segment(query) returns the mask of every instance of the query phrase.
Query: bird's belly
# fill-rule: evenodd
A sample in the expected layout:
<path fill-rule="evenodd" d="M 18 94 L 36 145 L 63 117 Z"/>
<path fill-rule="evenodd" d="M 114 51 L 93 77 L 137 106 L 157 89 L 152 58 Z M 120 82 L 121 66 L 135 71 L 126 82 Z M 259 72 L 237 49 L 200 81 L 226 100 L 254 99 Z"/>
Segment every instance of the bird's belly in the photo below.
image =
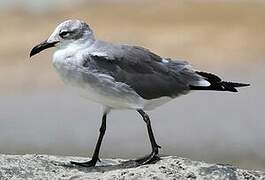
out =
<path fill-rule="evenodd" d="M 55 68 L 66 85 L 72 87 L 79 92 L 81 96 L 89 99 L 93 101 L 115 109 L 138 109 L 144 107 L 144 99 L 138 95 L 135 91 L 125 84 L 120 82 L 116 82 L 111 76 L 105 74 L 101 74 L 96 71 L 89 71 L 81 67 L 71 66 L 63 64 L 57 65 L 59 64 L 54 64 Z"/>

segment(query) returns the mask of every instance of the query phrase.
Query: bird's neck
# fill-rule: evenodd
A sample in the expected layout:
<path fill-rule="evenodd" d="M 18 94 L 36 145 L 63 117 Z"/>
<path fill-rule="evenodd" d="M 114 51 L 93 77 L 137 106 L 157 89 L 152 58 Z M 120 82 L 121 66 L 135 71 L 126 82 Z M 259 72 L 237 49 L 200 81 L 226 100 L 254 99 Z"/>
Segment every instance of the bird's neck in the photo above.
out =
<path fill-rule="evenodd" d="M 91 47 L 95 41 L 95 39 L 90 39 L 92 38 L 85 40 L 81 40 L 73 42 L 68 42 L 70 43 L 60 45 L 54 53 L 53 58 L 53 63 L 65 63 L 68 61 L 78 60 L 81 59 L 82 53 L 83 52 L 87 49 Z M 71 62 L 74 63 L 78 63 L 76 62 Z M 80 56 L 80 58 L 77 57 Z"/>

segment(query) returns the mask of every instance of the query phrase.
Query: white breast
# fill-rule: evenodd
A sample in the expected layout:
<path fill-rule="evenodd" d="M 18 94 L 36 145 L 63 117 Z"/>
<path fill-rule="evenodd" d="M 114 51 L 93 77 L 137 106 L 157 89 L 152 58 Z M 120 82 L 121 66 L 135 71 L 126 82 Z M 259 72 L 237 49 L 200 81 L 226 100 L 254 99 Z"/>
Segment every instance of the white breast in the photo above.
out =
<path fill-rule="evenodd" d="M 144 99 L 139 96 L 136 92 L 127 85 L 123 83 L 119 82 L 115 82 L 113 78 L 109 75 L 100 73 L 95 70 L 89 71 L 82 66 L 82 51 L 72 54 L 66 49 L 62 50 L 59 50 L 55 52 L 53 60 L 53 64 L 55 68 L 64 82 L 71 87 L 74 87 L 75 91 L 77 89 L 80 94 L 84 97 L 109 107 L 121 109 L 125 108 L 128 109 L 136 109 L 143 108 L 144 104 Z"/>
<path fill-rule="evenodd" d="M 145 100 L 140 96 L 131 88 L 127 84 L 120 82 L 116 82 L 110 75 L 100 73 L 95 70 L 90 71 L 82 66 L 83 62 L 83 54 L 88 52 L 88 49 L 78 49 L 79 46 L 73 46 L 69 48 L 59 49 L 54 53 L 53 60 L 53 64 L 64 83 L 76 91 L 76 89 L 81 96 L 109 107 L 116 109 L 143 109 L 150 110 L 155 108 L 173 99 L 169 97 L 163 97 L 151 100 Z"/>

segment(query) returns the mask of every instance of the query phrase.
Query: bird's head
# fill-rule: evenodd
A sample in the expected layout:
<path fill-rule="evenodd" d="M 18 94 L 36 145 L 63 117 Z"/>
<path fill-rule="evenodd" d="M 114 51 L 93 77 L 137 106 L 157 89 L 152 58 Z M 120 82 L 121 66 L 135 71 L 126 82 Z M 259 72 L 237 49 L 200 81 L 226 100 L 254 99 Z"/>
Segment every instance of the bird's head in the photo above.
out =
<path fill-rule="evenodd" d="M 91 43 L 95 40 L 93 33 L 88 24 L 87 25 L 84 21 L 76 20 L 67 20 L 58 25 L 48 39 L 40 43 L 34 47 L 33 48 L 30 53 L 30 57 L 48 48 L 53 47 L 58 47 L 62 48 L 66 47 L 70 44 L 80 44 Z"/>

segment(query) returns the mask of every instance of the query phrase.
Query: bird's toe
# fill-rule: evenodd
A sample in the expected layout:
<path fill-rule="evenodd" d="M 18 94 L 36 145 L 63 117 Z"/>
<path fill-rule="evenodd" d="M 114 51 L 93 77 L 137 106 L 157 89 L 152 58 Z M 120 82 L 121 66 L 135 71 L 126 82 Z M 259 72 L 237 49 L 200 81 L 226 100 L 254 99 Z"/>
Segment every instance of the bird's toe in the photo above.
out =
<path fill-rule="evenodd" d="M 96 164 L 97 160 L 89 160 L 91 161 L 83 162 L 78 162 L 70 161 L 71 164 L 83 167 L 94 167 Z"/>

